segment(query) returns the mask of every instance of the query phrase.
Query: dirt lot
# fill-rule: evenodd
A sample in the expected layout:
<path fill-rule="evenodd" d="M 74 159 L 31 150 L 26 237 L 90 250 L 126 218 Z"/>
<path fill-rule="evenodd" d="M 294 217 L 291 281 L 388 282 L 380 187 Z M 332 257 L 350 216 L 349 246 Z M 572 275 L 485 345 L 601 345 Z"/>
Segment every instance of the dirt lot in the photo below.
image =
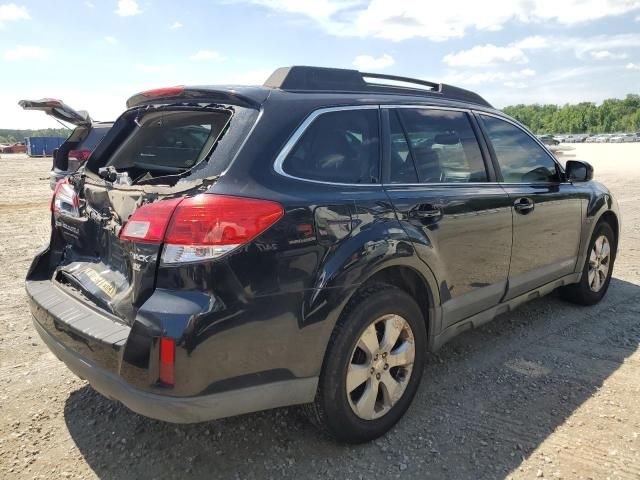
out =
<path fill-rule="evenodd" d="M 595 164 L 596 178 L 607 183 L 619 199 L 624 216 L 621 247 L 609 294 L 600 305 L 583 309 L 551 296 L 534 302 L 475 331 L 468 332 L 429 357 L 421 388 L 407 415 L 386 437 L 367 445 L 353 447 L 334 444 L 319 436 L 296 408 L 280 409 L 198 425 L 178 426 L 146 419 L 103 397 L 73 375 L 51 355 L 33 331 L 22 285 L 30 260 L 48 236 L 50 190 L 45 178 L 50 161 L 1 156 L 0 189 L 5 192 L 0 204 L 0 288 L 5 298 L 0 314 L 0 478 L 163 478 L 167 477 L 246 478 L 542 478 L 640 479 L 640 208 L 640 144 L 586 145 L 567 153 Z"/>

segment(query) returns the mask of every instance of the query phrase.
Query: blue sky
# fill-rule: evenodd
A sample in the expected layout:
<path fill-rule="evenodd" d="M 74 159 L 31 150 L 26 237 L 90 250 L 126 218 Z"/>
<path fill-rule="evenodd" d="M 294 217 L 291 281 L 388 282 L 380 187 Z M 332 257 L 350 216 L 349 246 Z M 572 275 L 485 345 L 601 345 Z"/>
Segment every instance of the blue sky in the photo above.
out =
<path fill-rule="evenodd" d="M 572 103 L 640 93 L 640 0 L 513 0 L 509 1 L 449 0 L 442 2 L 411 0 L 135 0 L 13 0 L 0 0 L 0 128 L 55 127 L 56 122 L 38 113 L 21 111 L 16 102 L 23 98 L 59 97 L 74 108 L 88 110 L 94 119 L 109 120 L 121 113 L 129 96 L 147 88 L 184 84 L 261 84 L 276 67 L 297 64 L 343 67 L 443 81 L 475 90 L 498 107 L 518 103 Z"/>

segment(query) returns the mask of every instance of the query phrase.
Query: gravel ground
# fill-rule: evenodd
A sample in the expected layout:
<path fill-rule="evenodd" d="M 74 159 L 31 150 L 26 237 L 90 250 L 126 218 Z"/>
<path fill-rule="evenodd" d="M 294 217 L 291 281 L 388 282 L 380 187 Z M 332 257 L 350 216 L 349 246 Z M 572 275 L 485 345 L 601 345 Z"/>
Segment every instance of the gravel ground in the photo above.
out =
<path fill-rule="evenodd" d="M 448 478 L 452 479 L 515 478 L 640 479 L 640 323 L 640 151 L 640 144 L 579 145 L 563 153 L 593 162 L 597 178 L 608 184 L 619 200 L 623 213 L 623 237 L 611 287 L 604 301 L 595 307 L 583 308 L 565 303 L 553 295 L 537 300 L 479 329 L 462 334 L 429 359 L 420 391 L 404 419 L 384 438 L 363 446 L 342 446 L 326 440 L 309 425 L 298 408 L 279 409 L 197 425 L 174 425 L 146 419 L 103 397 L 73 375 L 47 351 L 33 329 L 22 285 L 32 255 L 47 241 L 49 226 L 48 202 L 51 194 L 45 176 L 51 161 L 4 155 L 0 161 L 0 186 L 6 195 L 0 202 L 0 286 L 5 298 L 0 314 L 0 478 L 284 478 Z"/>

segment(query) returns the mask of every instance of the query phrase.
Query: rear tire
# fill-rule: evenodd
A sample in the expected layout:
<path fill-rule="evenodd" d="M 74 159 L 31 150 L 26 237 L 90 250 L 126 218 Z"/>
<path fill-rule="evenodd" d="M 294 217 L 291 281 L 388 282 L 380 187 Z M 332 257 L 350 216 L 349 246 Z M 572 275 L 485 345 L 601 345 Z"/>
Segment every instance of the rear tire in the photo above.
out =
<path fill-rule="evenodd" d="M 365 287 L 350 301 L 335 328 L 328 345 L 314 403 L 306 406 L 306 412 L 312 422 L 331 437 L 349 443 L 360 443 L 372 440 L 386 433 L 406 412 L 418 388 L 423 372 L 426 350 L 426 333 L 425 322 L 420 308 L 412 297 L 398 287 L 378 283 Z"/>
<path fill-rule="evenodd" d="M 593 305 L 599 302 L 607 292 L 610 282 L 614 265 L 617 245 L 615 235 L 610 225 L 604 221 L 596 226 L 588 247 L 587 256 L 579 283 L 563 287 L 560 291 L 562 297 L 570 302 L 587 306 Z"/>

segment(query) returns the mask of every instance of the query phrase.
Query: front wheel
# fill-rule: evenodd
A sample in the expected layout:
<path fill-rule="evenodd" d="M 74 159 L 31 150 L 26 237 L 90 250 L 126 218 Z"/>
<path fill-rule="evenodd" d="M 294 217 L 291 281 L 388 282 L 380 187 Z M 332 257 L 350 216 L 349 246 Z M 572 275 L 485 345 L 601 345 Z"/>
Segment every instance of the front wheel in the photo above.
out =
<path fill-rule="evenodd" d="M 335 329 L 328 346 L 315 401 L 307 410 L 312 421 L 322 429 L 336 439 L 350 443 L 358 443 L 372 440 L 386 433 L 406 412 L 418 388 L 424 366 L 426 347 L 426 329 L 422 312 L 412 297 L 399 288 L 384 284 L 376 284 L 365 288 L 351 300 Z"/>
<path fill-rule="evenodd" d="M 604 296 L 609 287 L 615 259 L 616 245 L 616 240 L 614 232 L 608 223 L 602 221 L 596 228 L 591 239 L 587 256 L 580 281 L 576 284 L 570 285 L 561 289 L 562 296 L 571 302 L 583 305 L 593 305 L 599 302 Z"/>

